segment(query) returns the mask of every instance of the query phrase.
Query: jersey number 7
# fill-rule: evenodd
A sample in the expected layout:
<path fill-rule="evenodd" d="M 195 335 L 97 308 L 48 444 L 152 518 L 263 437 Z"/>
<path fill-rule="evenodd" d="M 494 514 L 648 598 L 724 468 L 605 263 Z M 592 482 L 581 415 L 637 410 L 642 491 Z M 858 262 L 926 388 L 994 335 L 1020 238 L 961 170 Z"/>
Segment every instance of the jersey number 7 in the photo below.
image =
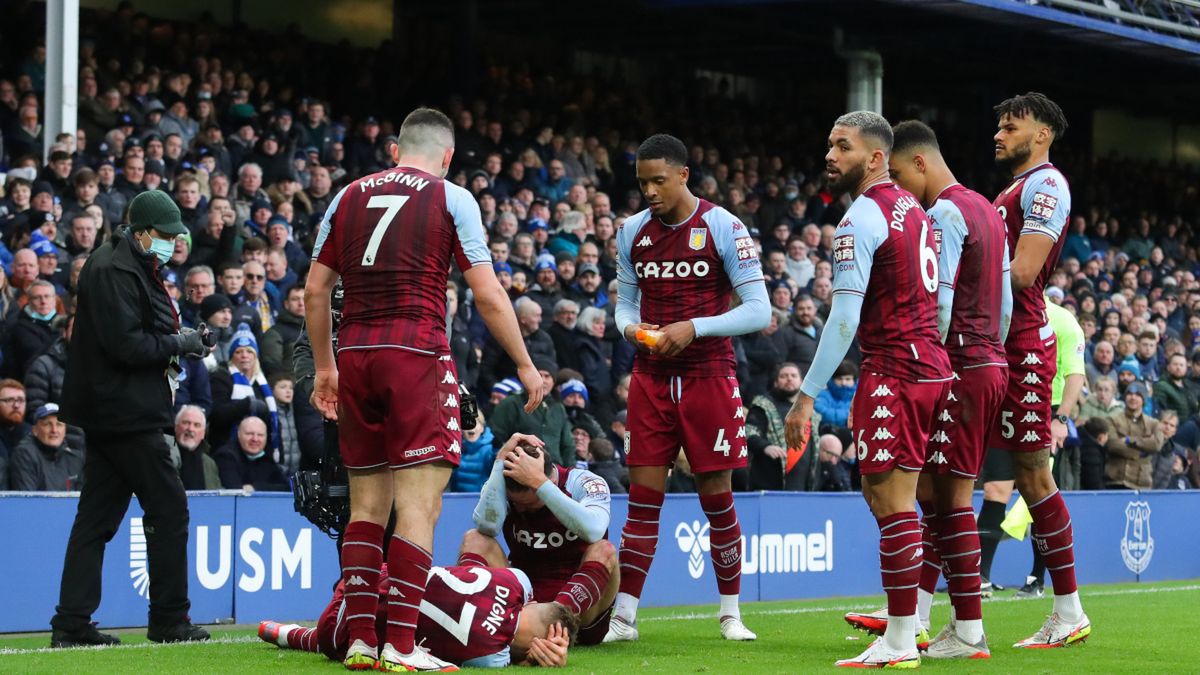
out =
<path fill-rule="evenodd" d="M 374 195 L 368 200 L 367 208 L 381 208 L 386 209 L 374 229 L 364 252 L 361 265 L 365 267 L 374 266 L 376 255 L 386 231 L 401 209 L 410 198 L 406 195 Z"/>

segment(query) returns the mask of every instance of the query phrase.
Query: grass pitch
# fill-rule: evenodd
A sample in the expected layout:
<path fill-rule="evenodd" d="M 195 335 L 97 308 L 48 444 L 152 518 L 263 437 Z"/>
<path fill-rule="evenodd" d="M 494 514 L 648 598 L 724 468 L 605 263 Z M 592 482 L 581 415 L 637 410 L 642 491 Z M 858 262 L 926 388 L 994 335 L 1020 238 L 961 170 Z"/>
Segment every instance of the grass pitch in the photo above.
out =
<path fill-rule="evenodd" d="M 639 616 L 640 641 L 573 649 L 568 670 L 581 673 L 626 673 L 630 672 L 801 673 L 822 670 L 833 672 L 833 661 L 854 656 L 867 646 L 869 637 L 851 630 L 840 617 L 846 610 L 873 610 L 882 604 L 882 597 L 751 603 L 743 605 L 743 620 L 760 637 L 756 643 L 727 643 L 720 639 L 714 606 L 643 609 Z M 1137 673 L 1195 672 L 1180 650 L 1180 631 L 1189 632 L 1200 597 L 1200 584 L 1193 582 L 1088 586 L 1080 591 L 1095 632 L 1085 644 L 1065 649 L 1017 651 L 1009 645 L 1035 632 L 1050 609 L 1051 599 L 1011 600 L 1011 590 L 984 604 L 985 626 L 994 657 L 989 661 L 943 662 L 925 659 L 920 669 L 931 672 L 982 673 Z M 254 627 L 221 627 L 212 630 L 216 641 L 203 644 L 155 645 L 145 642 L 144 631 L 118 631 L 125 643 L 121 647 L 65 650 L 47 650 L 48 634 L 0 636 L 0 673 L 209 673 L 346 672 L 339 665 L 314 654 L 282 650 L 258 640 Z M 935 632 L 950 613 L 945 595 L 939 595 L 932 613 Z"/>

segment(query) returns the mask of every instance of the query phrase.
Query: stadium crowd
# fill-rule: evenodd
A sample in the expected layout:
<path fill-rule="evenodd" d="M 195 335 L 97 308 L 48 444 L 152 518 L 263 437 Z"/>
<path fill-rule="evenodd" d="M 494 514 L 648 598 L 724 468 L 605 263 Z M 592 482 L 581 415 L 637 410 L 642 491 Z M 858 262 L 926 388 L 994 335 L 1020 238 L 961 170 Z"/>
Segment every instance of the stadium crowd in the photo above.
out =
<path fill-rule="evenodd" d="M 206 20 L 186 24 L 151 20 L 125 4 L 114 13 L 95 12 L 86 23 L 80 50 L 78 132 L 59 136 L 42 162 L 46 48 L 10 39 L 0 67 L 0 124 L 4 177 L 0 221 L 0 490 L 77 490 L 87 439 L 56 417 L 80 271 L 93 249 L 119 233 L 127 203 L 143 190 L 163 190 L 174 197 L 192 234 L 181 238 L 160 275 L 185 327 L 204 323 L 218 333 L 218 347 L 207 359 L 188 363 L 176 393 L 175 453 L 187 489 L 286 490 L 290 473 L 314 464 L 323 451 L 322 420 L 299 392 L 291 358 L 303 331 L 305 275 L 319 221 L 341 186 L 390 165 L 387 138 L 404 112 L 377 107 L 360 81 L 339 81 L 334 68 L 311 54 L 329 54 L 333 64 L 372 66 L 364 54 L 313 45 L 297 35 L 227 31 Z M 764 331 L 735 339 L 741 393 L 748 410 L 750 468 L 735 478 L 736 490 L 853 490 L 859 483 L 846 422 L 858 375 L 855 357 L 845 361 L 817 402 L 819 436 L 804 456 L 788 458 L 782 421 L 813 358 L 830 302 L 834 229 L 850 200 L 830 197 L 820 168 L 823 132 L 789 120 L 775 104 L 750 105 L 705 80 L 676 84 L 657 94 L 591 78 L 540 77 L 518 67 L 489 68 L 478 98 L 439 101 L 458 127 L 450 177 L 477 196 L 496 273 L 512 298 L 527 347 L 552 396 L 533 415 L 526 414 L 514 364 L 490 337 L 460 278 L 447 289 L 450 344 L 461 380 L 476 392 L 482 413 L 477 427 L 463 430 L 462 459 L 451 489 L 476 492 L 487 478 L 498 447 L 515 432 L 536 433 L 559 465 L 585 465 L 623 493 L 625 410 L 634 350 L 615 330 L 615 231 L 642 206 L 632 160 L 638 143 L 664 120 L 691 145 L 691 189 L 740 217 L 760 246 L 774 318 Z M 1049 283 L 1047 297 L 1075 313 L 1086 337 L 1087 385 L 1060 461 L 1065 489 L 1200 487 L 1200 264 L 1191 235 L 1200 218 L 1197 171 L 1066 153 L 1062 167 L 1078 195 L 1059 269 Z M 672 491 L 695 490 L 682 454 L 669 482 Z M 20 12 L 3 32 L 39 34 Z M 987 147 L 988 139 L 960 138 L 961 147 Z M 985 194 L 996 186 L 968 173 Z M 303 59 L 313 70 L 289 68 Z"/>

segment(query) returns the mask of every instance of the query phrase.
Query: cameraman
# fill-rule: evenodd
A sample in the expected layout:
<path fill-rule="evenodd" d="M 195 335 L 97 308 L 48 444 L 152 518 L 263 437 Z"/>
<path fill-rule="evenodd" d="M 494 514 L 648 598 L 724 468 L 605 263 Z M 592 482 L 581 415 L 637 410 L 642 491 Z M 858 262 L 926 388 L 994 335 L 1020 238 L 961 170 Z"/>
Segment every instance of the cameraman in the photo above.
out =
<path fill-rule="evenodd" d="M 145 511 L 144 522 L 151 571 L 148 639 L 155 642 L 208 640 L 208 632 L 190 624 L 187 573 L 188 509 L 186 495 L 162 433 L 173 426 L 172 380 L 180 372 L 178 357 L 203 357 L 211 348 L 200 331 L 180 327 L 172 302 L 157 275 L 173 253 L 175 237 L 187 233 L 178 208 L 165 192 L 150 191 L 135 196 L 128 208 L 129 228 L 121 228 L 91 256 L 81 272 L 75 325 L 63 387 L 62 418 L 84 429 L 88 443 L 84 469 L 84 484 L 65 556 L 59 604 L 53 620 L 52 647 L 117 644 L 118 638 L 98 632 L 90 622 L 101 598 L 101 570 L 105 546 L 117 532 L 134 493 Z"/>

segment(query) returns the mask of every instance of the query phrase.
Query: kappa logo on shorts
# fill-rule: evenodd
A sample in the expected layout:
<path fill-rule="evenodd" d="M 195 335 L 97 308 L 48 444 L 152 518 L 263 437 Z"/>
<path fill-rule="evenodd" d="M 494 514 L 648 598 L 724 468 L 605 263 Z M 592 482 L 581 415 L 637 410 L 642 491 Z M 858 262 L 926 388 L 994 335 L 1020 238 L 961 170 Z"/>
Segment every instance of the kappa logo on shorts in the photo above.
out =
<path fill-rule="evenodd" d="M 1020 441 L 1024 443 L 1037 442 L 1039 441 L 1039 436 L 1036 432 L 1032 430 L 1028 430 L 1024 436 Z"/>
<path fill-rule="evenodd" d="M 733 418 L 736 419 L 744 419 L 744 414 L 742 406 L 738 406 L 735 411 Z"/>
<path fill-rule="evenodd" d="M 872 440 L 890 440 L 895 438 L 890 432 L 887 428 L 877 428 L 873 436 Z"/>
<path fill-rule="evenodd" d="M 444 407 L 457 408 L 458 404 L 457 398 L 453 394 L 449 394 L 444 404 Z"/>
<path fill-rule="evenodd" d="M 460 431 L 460 426 L 456 417 L 451 417 L 448 421 L 446 427 L 448 430 L 455 431 Z"/>
<path fill-rule="evenodd" d="M 453 441 L 448 448 L 448 452 L 455 454 L 461 454 L 461 449 L 458 441 Z"/>
<path fill-rule="evenodd" d="M 875 455 L 872 459 L 873 462 L 883 462 L 892 460 L 894 457 L 889 450 L 885 449 L 880 449 Z"/>
<path fill-rule="evenodd" d="M 1030 353 L 1026 357 L 1022 363 L 1022 365 L 1042 365 L 1043 362 L 1034 354 Z"/>
<path fill-rule="evenodd" d="M 422 448 L 406 450 L 402 456 L 406 459 L 410 459 L 427 455 L 436 451 L 436 446 L 431 445 Z"/>
<path fill-rule="evenodd" d="M 929 461 L 936 464 L 949 464 L 944 454 L 940 451 L 935 451 L 931 456 Z"/>
<path fill-rule="evenodd" d="M 951 402 L 956 402 L 959 400 L 958 399 L 953 392 L 954 391 L 949 391 L 947 397 L 946 401 Z"/>
<path fill-rule="evenodd" d="M 735 386 L 735 387 L 732 393 L 731 398 L 734 399 L 740 398 L 740 386 Z"/>
<path fill-rule="evenodd" d="M 944 430 L 940 430 L 931 435 L 930 440 L 934 442 L 945 444 L 950 443 L 950 439 Z"/>
<path fill-rule="evenodd" d="M 1041 378 L 1034 372 L 1030 372 L 1023 378 L 1022 383 L 1025 384 L 1041 384 L 1042 382 Z"/>
<path fill-rule="evenodd" d="M 1039 423 L 1043 421 L 1035 412 L 1029 410 L 1021 420 L 1022 423 Z"/>
<path fill-rule="evenodd" d="M 1023 398 L 1021 402 L 1026 404 L 1035 403 L 1041 403 L 1042 401 L 1038 394 L 1034 392 L 1028 392 Z"/>
<path fill-rule="evenodd" d="M 440 361 L 451 361 L 453 356 L 449 355 L 443 355 L 438 357 L 439 362 Z"/>
<path fill-rule="evenodd" d="M 735 436 L 735 438 L 745 438 L 746 436 L 746 431 L 744 426 L 739 428 L 738 432 Z"/>
<path fill-rule="evenodd" d="M 952 417 L 949 413 L 949 411 L 944 409 L 941 414 L 938 418 L 939 421 L 944 422 L 953 423 L 954 421 Z"/>
<path fill-rule="evenodd" d="M 877 386 L 873 393 L 872 392 L 871 397 L 894 396 L 894 394 L 890 388 L 886 385 L 881 384 Z"/>
<path fill-rule="evenodd" d="M 442 384 L 457 384 L 456 380 L 452 372 L 447 371 L 442 381 Z"/>
<path fill-rule="evenodd" d="M 893 418 L 894 414 L 885 406 L 877 406 L 875 410 L 872 415 L 872 419 L 882 419 Z"/>

